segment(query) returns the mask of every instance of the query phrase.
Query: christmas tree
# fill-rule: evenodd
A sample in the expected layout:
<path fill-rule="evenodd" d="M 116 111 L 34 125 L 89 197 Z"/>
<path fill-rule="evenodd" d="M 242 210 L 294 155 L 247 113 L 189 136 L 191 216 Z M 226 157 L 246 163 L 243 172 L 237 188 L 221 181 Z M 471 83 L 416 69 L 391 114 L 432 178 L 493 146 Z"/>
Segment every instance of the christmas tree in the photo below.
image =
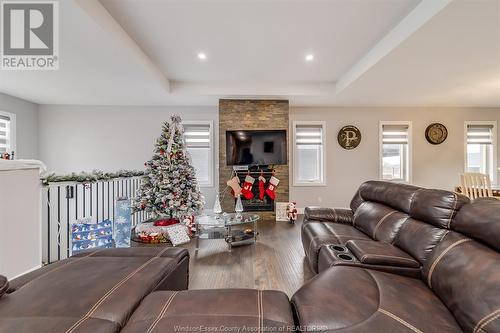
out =
<path fill-rule="evenodd" d="M 156 141 L 153 158 L 145 163 L 146 169 L 141 186 L 138 190 L 136 198 L 133 203 L 133 210 L 150 212 L 153 218 L 180 218 L 196 214 L 203 209 L 204 201 L 198 186 L 194 169 L 191 163 L 189 154 L 186 150 L 183 134 L 184 130 L 179 116 L 172 116 L 170 123 L 164 122 L 161 135 Z"/>

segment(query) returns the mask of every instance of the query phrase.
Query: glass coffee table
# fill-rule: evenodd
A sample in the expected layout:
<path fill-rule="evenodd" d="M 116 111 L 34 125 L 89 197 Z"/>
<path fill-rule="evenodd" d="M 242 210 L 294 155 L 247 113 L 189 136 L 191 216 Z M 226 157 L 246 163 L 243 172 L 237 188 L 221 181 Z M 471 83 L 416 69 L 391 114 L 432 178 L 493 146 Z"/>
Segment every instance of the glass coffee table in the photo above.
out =
<path fill-rule="evenodd" d="M 246 214 L 244 213 L 239 215 L 235 214 L 204 215 L 195 218 L 196 228 L 196 251 L 198 251 L 200 239 L 224 239 L 228 244 L 228 250 L 231 251 L 233 246 L 253 244 L 257 241 L 257 222 L 260 218 L 260 216 L 255 214 Z M 250 225 L 245 229 L 245 225 Z"/>

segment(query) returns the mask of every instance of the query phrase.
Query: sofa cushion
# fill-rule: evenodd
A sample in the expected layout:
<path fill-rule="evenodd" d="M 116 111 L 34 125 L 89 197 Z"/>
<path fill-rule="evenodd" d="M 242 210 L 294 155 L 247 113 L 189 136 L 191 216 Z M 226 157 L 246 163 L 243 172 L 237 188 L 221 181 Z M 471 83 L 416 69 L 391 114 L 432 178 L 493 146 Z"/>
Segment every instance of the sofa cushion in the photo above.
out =
<path fill-rule="evenodd" d="M 99 332 L 114 332 L 122 326 L 142 299 L 159 285 L 165 277 L 177 267 L 177 259 L 160 256 L 168 251 L 168 248 L 157 252 L 156 256 L 121 257 L 115 256 L 99 256 L 93 257 L 94 252 L 84 257 L 70 258 L 65 260 L 54 269 L 48 270 L 44 273 L 25 283 L 12 293 L 6 295 L 0 299 L 0 331 L 13 331 L 21 325 L 39 332 L 70 331 L 77 329 L 90 331 L 92 327 L 99 327 Z"/>
<path fill-rule="evenodd" d="M 446 233 L 446 229 L 439 228 L 427 223 L 410 218 L 409 218 L 402 227 L 395 240 L 394 244 L 417 260 L 422 264 L 426 261 L 430 254 Z"/>
<path fill-rule="evenodd" d="M 284 293 L 277 291 L 267 291 L 244 289 L 213 289 L 209 290 L 193 290 L 176 292 L 172 291 L 162 291 L 155 292 L 146 297 L 128 322 L 122 332 L 126 333 L 141 332 L 177 332 L 186 331 L 190 328 L 203 328 L 207 331 L 216 332 L 223 332 L 229 329 L 241 328 L 240 332 L 273 332 L 292 331 L 294 327 L 293 315 L 288 297 Z"/>
<path fill-rule="evenodd" d="M 420 268 L 420 263 L 398 248 L 391 244 L 383 242 L 366 240 L 351 240 L 346 243 L 346 246 L 361 263 L 375 265 L 392 266 L 405 267 Z"/>
<path fill-rule="evenodd" d="M 470 204 L 465 206 L 460 210 L 450 228 L 484 243 L 500 252 L 500 201 L 495 198 L 481 198 L 475 200 Z"/>
<path fill-rule="evenodd" d="M 316 331 L 337 330 L 344 332 L 461 332 L 461 329 L 451 314 L 439 299 L 427 287 L 421 280 L 409 278 L 387 273 L 351 267 L 332 267 L 321 274 L 317 275 L 296 292 L 291 298 L 301 327 L 309 327 Z"/>
<path fill-rule="evenodd" d="M 8 280 L 5 276 L 1 275 L 0 276 L 0 298 L 6 293 L 9 288 L 9 284 Z"/>
<path fill-rule="evenodd" d="M 400 212 L 388 206 L 374 202 L 365 202 L 359 206 L 354 215 L 353 225 L 364 233 L 368 235 L 373 239 L 388 242 L 392 242 L 400 229 L 409 217 L 407 214 Z"/>
<path fill-rule="evenodd" d="M 405 213 L 409 213 L 412 199 L 415 194 L 420 188 L 415 186 L 397 183 L 393 183 L 384 181 L 369 181 L 362 184 L 359 189 L 361 198 L 365 201 L 370 201 L 380 203 Z"/>
<path fill-rule="evenodd" d="M 410 216 L 415 219 L 428 223 L 441 228 L 449 229 L 452 221 L 457 213 L 464 205 L 470 201 L 468 198 L 462 195 L 443 190 L 431 189 L 421 189 L 416 192 L 413 198 L 410 210 Z"/>
<path fill-rule="evenodd" d="M 370 239 L 369 237 L 352 226 L 343 224 L 318 222 L 310 222 L 302 226 L 302 231 L 301 233 L 303 246 L 310 266 L 313 271 L 317 273 L 318 271 L 318 257 L 321 246 L 329 244 L 345 244 L 348 240 L 355 239 Z"/>
<path fill-rule="evenodd" d="M 470 332 L 500 332 L 500 253 L 472 239 L 454 232 L 449 232 L 437 247 L 423 267 L 423 277 L 427 284 L 441 299 L 453 314 L 465 331 Z M 500 223 L 500 213 L 496 212 L 497 223 Z"/>

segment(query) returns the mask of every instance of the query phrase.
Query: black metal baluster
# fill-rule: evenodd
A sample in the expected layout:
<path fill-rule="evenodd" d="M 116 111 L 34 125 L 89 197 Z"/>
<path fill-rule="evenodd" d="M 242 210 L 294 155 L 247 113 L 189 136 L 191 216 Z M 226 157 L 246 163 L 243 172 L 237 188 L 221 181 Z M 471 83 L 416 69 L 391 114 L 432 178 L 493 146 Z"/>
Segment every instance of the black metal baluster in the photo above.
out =
<path fill-rule="evenodd" d="M 78 184 L 75 184 L 75 220 L 78 220 Z"/>
<path fill-rule="evenodd" d="M 99 187 L 97 182 L 96 184 L 96 221 L 98 224 L 99 220 Z"/>
<path fill-rule="evenodd" d="M 89 213 L 90 211 L 90 217 L 92 217 L 93 205 L 93 187 L 91 182 L 90 185 L 90 208 Z"/>
<path fill-rule="evenodd" d="M 110 181 L 108 181 L 107 184 L 107 215 L 108 221 L 110 218 Z"/>
<path fill-rule="evenodd" d="M 101 199 L 102 205 L 102 220 L 106 219 L 104 217 L 104 202 L 105 204 L 104 195 L 104 182 L 100 183 L 102 184 L 102 201 Z"/>
<path fill-rule="evenodd" d="M 67 185 L 69 186 L 66 186 L 66 210 L 67 208 L 66 217 L 66 226 L 67 230 L 66 231 L 67 235 L 66 239 L 67 243 L 66 242 L 67 252 L 67 257 L 71 256 L 70 255 L 70 194 L 69 196 L 70 188 L 72 186 Z"/>

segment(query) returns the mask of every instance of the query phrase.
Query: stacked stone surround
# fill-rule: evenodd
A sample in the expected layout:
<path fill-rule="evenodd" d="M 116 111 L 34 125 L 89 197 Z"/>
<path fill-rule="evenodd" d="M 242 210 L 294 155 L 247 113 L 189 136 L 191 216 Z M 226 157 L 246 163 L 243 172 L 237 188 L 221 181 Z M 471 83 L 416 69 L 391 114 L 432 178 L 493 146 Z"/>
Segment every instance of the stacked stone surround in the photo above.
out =
<path fill-rule="evenodd" d="M 219 102 L 219 189 L 222 194 L 226 186 L 226 182 L 230 177 L 233 170 L 231 166 L 226 166 L 226 131 L 237 130 L 287 130 L 287 142 L 289 142 L 289 104 L 287 100 L 247 100 L 221 99 Z M 289 160 L 290 152 L 287 150 L 287 165 L 275 165 L 276 176 L 280 181 L 276 193 L 276 202 L 288 202 L 289 198 Z M 226 212 L 234 212 L 234 200 L 229 192 L 222 201 L 221 199 L 222 208 Z M 259 214 L 266 219 L 274 218 L 274 212 L 260 212 Z M 253 186 L 258 185 L 257 180 Z"/>

